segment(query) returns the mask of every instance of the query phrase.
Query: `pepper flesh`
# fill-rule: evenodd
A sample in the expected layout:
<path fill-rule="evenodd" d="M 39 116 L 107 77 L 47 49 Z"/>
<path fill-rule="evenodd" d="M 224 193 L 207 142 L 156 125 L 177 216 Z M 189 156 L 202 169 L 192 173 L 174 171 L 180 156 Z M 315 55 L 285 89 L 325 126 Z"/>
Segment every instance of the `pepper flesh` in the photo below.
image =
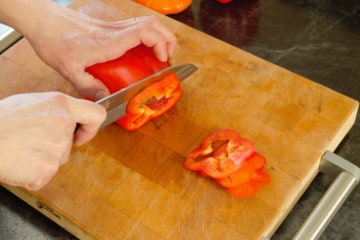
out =
<path fill-rule="evenodd" d="M 232 195 L 238 198 L 247 198 L 256 194 L 258 190 L 259 186 L 264 186 L 270 184 L 270 176 L 263 170 L 266 163 L 266 158 L 254 150 L 254 144 L 249 140 L 242 138 L 236 130 L 224 129 L 213 133 L 203 140 L 197 149 L 188 154 L 184 161 L 184 165 L 191 170 L 195 171 L 205 176 L 212 177 Z"/>
<path fill-rule="evenodd" d="M 189 169 L 209 176 L 215 178 L 221 178 L 226 176 L 239 169 L 242 165 L 245 159 L 253 153 L 254 149 L 253 143 L 249 140 L 242 138 L 238 132 L 232 129 L 224 129 L 215 132 L 204 139 L 198 148 L 189 153 L 184 161 L 184 165 Z"/>
<path fill-rule="evenodd" d="M 266 160 L 263 156 L 256 152 L 254 152 L 250 157 L 245 160 L 243 166 L 239 169 L 233 173 L 223 178 L 216 179 L 218 183 L 226 188 L 229 193 L 236 197 L 242 198 L 251 196 L 255 195 L 257 191 L 259 186 L 264 186 L 270 184 L 270 179 L 269 175 L 263 170 Z"/>
<path fill-rule="evenodd" d="M 108 88 L 111 94 L 117 91 L 171 65 L 169 62 L 162 62 L 158 60 L 154 54 L 152 49 L 144 45 L 140 45 L 131 49 L 119 58 L 106 62 L 93 65 L 85 70 L 104 83 Z M 128 103 L 126 115 L 115 122 L 119 125 L 128 130 L 136 130 L 152 119 L 161 115 L 174 106 L 181 96 L 181 90 L 179 80 L 175 74 L 152 84 L 138 94 L 133 100 Z"/>
<path fill-rule="evenodd" d="M 152 119 L 158 117 L 166 112 L 175 105 L 182 96 L 182 92 L 180 86 L 180 81 L 178 77 L 174 74 L 170 74 L 165 77 L 159 81 L 153 83 L 146 88 L 130 100 L 127 106 L 126 115 L 119 119 L 117 123 L 127 130 L 135 130 L 139 128 Z"/>

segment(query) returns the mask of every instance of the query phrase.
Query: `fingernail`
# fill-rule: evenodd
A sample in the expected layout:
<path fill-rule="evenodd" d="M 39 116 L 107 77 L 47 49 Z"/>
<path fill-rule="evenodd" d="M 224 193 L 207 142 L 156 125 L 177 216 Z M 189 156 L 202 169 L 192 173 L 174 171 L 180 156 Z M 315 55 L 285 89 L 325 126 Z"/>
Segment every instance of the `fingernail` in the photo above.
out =
<path fill-rule="evenodd" d="M 160 59 L 162 62 L 166 62 L 167 60 L 167 54 L 166 53 L 162 53 L 160 57 Z"/>
<path fill-rule="evenodd" d="M 102 99 L 103 98 L 109 95 L 108 94 L 106 91 L 102 90 L 101 90 L 97 92 L 96 92 L 95 96 L 96 100 Z"/>

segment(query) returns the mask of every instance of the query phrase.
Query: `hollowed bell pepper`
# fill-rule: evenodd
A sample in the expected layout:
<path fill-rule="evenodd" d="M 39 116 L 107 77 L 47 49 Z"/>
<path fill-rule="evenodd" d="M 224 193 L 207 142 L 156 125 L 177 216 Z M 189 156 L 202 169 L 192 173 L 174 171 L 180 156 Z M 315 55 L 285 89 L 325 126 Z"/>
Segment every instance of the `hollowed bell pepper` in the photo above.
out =
<path fill-rule="evenodd" d="M 146 88 L 137 95 L 128 103 L 126 111 L 126 115 L 116 122 L 128 130 L 135 130 L 142 126 L 147 122 L 154 118 L 158 117 L 170 109 L 181 98 L 182 92 L 180 86 L 180 82 L 178 78 L 175 74 L 172 74 L 167 76 L 161 80 L 152 84 Z"/>
<path fill-rule="evenodd" d="M 162 62 L 158 60 L 154 54 L 152 49 L 141 45 L 131 49 L 119 58 L 103 63 L 96 64 L 89 67 L 85 70 L 101 81 L 106 85 L 111 93 L 113 93 L 152 74 L 169 66 L 170 62 Z M 164 113 L 174 106 L 181 96 L 181 90 L 178 78 L 174 75 L 154 83 L 139 93 L 127 106 L 127 114 L 116 122 L 124 128 L 128 130 L 134 130 L 139 128 L 152 119 Z"/>
<path fill-rule="evenodd" d="M 111 94 L 134 83 L 160 70 L 170 66 L 170 62 L 162 62 L 157 59 L 153 52 L 152 48 L 147 47 L 143 45 L 140 45 L 127 51 L 125 54 L 118 58 L 110 61 L 93 65 L 86 68 L 86 71 L 92 75 L 97 79 L 103 82 L 108 88 Z"/>
<path fill-rule="evenodd" d="M 214 178 L 222 178 L 236 171 L 242 166 L 245 159 L 253 153 L 254 149 L 253 143 L 249 140 L 242 138 L 237 131 L 230 129 L 224 129 L 215 132 L 204 139 L 198 148 L 188 154 L 184 162 L 185 167 L 189 169 Z"/>

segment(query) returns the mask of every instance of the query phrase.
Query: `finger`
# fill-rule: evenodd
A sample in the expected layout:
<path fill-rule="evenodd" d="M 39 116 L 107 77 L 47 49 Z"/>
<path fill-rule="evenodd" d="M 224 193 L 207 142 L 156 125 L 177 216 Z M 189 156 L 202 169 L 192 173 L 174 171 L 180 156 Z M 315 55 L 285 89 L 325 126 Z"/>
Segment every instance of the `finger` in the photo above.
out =
<path fill-rule="evenodd" d="M 74 143 L 77 147 L 87 142 L 94 137 L 98 130 L 101 124 L 105 119 L 106 115 L 106 111 L 104 107 L 93 102 L 85 100 L 79 99 L 74 99 L 70 104 L 71 113 L 75 121 L 81 125 L 77 130 L 74 137 Z"/>
<path fill-rule="evenodd" d="M 173 52 L 174 53 L 177 42 L 176 41 L 174 42 L 169 42 L 167 45 L 167 51 L 168 57 L 170 60 L 173 56 Z"/>
<path fill-rule="evenodd" d="M 112 39 L 117 39 L 113 43 L 111 47 L 116 52 L 123 53 L 125 49 L 130 49 L 142 43 L 143 44 L 149 47 L 152 47 L 157 58 L 161 61 L 167 61 L 171 57 L 175 47 L 176 43 L 176 39 L 173 33 L 171 32 L 154 17 L 144 17 L 139 20 L 136 20 L 136 23 L 129 25 L 129 27 L 125 29 L 121 29 L 117 32 L 111 31 Z M 124 43 L 119 47 L 118 40 Z"/>
<path fill-rule="evenodd" d="M 172 56 L 177 42 L 175 35 L 167 28 L 155 17 L 148 17 L 146 22 L 149 26 L 143 27 L 144 31 L 140 33 L 141 41 L 146 45 L 154 48 L 154 52 L 157 57 L 160 61 L 165 61 L 169 60 Z"/>
<path fill-rule="evenodd" d="M 176 38 L 172 31 L 163 24 L 159 19 L 154 16 L 150 16 L 145 19 L 149 24 L 152 28 L 156 29 L 156 31 L 160 33 L 168 42 L 172 42 L 176 41 Z"/>
<path fill-rule="evenodd" d="M 44 185 L 30 184 L 25 184 L 23 187 L 28 190 L 31 191 L 35 191 L 40 190 L 43 186 Z"/>
<path fill-rule="evenodd" d="M 58 171 L 60 166 L 57 162 L 51 161 L 48 162 L 43 162 L 40 164 L 42 165 L 37 167 L 37 169 L 41 169 L 41 174 L 39 175 L 38 173 L 37 178 L 36 178 L 31 181 L 27 183 L 23 184 L 23 187 L 32 191 L 35 191 L 40 189 L 48 183 L 54 176 Z"/>
<path fill-rule="evenodd" d="M 157 43 L 153 46 L 148 46 L 153 48 L 153 51 L 157 59 L 161 61 L 162 62 L 166 62 L 170 58 L 167 51 L 167 47 L 166 43 L 162 42 L 158 42 L 160 43 Z"/>
<path fill-rule="evenodd" d="M 64 148 L 62 156 L 59 156 L 60 160 L 59 158 L 59 164 L 60 166 L 64 165 L 69 161 L 72 147 L 72 141 L 68 146 Z"/>
<path fill-rule="evenodd" d="M 77 91 L 79 93 L 83 96 L 95 101 L 105 97 L 109 95 L 110 94 L 108 89 L 104 84 L 104 83 L 99 80 L 95 78 L 90 74 L 84 71 L 83 68 L 78 68 L 80 69 L 75 69 L 71 72 L 75 72 L 70 76 L 69 82 L 70 81 Z"/>
<path fill-rule="evenodd" d="M 144 44 L 145 46 L 153 48 L 154 53 L 155 55 L 159 60 L 164 62 L 168 60 L 167 45 L 167 43 L 163 37 L 163 36 L 159 35 L 159 33 L 153 29 L 150 29 L 146 27 L 140 26 L 137 27 L 133 27 L 129 29 L 127 29 L 128 33 L 128 34 L 120 36 L 118 37 L 123 39 L 125 44 L 124 44 L 120 47 L 125 47 L 128 49 L 135 47 L 140 44 Z"/>
<path fill-rule="evenodd" d="M 167 52 L 169 56 L 172 56 L 174 50 L 176 45 L 177 41 L 176 37 L 173 32 L 168 29 L 165 25 L 156 18 L 152 16 L 153 17 L 149 17 L 148 20 L 151 25 L 157 32 L 163 36 L 165 40 L 167 45 Z"/>

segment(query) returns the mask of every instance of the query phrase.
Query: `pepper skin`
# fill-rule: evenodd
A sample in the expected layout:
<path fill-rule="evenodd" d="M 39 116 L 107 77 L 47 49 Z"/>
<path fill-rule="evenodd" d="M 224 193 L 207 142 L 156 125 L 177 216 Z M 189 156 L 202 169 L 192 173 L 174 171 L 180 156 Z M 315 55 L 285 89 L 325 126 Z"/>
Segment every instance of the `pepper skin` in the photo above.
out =
<path fill-rule="evenodd" d="M 238 132 L 232 129 L 225 129 L 214 132 L 203 140 L 199 147 L 187 155 L 186 159 L 184 161 L 184 165 L 189 169 L 214 178 L 222 178 L 238 170 L 242 165 L 245 159 L 253 153 L 254 149 L 253 143 L 249 140 L 242 138 Z"/>
<path fill-rule="evenodd" d="M 153 83 L 146 88 L 138 94 L 128 103 L 126 111 L 126 115 L 119 119 L 117 123 L 127 130 L 137 130 L 150 120 L 159 116 L 166 112 L 175 105 L 182 96 L 182 92 L 180 86 L 180 81 L 175 74 L 171 74 L 158 81 Z"/>
<path fill-rule="evenodd" d="M 259 187 L 267 185 L 270 183 L 270 176 L 263 170 L 266 163 L 266 158 L 254 150 L 254 146 L 251 140 L 242 138 L 236 130 L 230 129 L 224 129 L 215 132 L 206 137 L 197 148 L 188 154 L 184 161 L 184 166 L 189 169 L 197 172 L 202 175 L 211 177 L 222 186 L 233 196 L 239 198 L 248 198 L 254 196 L 257 192 Z"/>
<path fill-rule="evenodd" d="M 245 160 L 243 166 L 233 173 L 223 178 L 217 179 L 216 180 L 219 184 L 225 187 L 230 194 L 236 197 L 241 198 L 250 197 L 256 194 L 259 186 L 264 186 L 270 184 L 270 178 L 268 174 L 264 171 L 264 167 L 266 163 L 266 161 L 264 157 L 255 151 L 252 155 Z"/>
<path fill-rule="evenodd" d="M 85 70 L 104 83 L 108 88 L 111 94 L 118 91 L 158 71 L 170 66 L 170 62 L 162 62 L 157 59 L 152 50 L 152 49 L 143 45 L 140 45 L 128 51 L 120 57 L 114 60 L 93 65 Z M 180 98 L 182 94 L 179 80 L 175 74 L 174 74 L 150 85 L 131 100 L 128 103 L 126 115 L 115 122 L 127 130 L 137 130 L 147 122 L 161 115 L 173 107 Z"/>

